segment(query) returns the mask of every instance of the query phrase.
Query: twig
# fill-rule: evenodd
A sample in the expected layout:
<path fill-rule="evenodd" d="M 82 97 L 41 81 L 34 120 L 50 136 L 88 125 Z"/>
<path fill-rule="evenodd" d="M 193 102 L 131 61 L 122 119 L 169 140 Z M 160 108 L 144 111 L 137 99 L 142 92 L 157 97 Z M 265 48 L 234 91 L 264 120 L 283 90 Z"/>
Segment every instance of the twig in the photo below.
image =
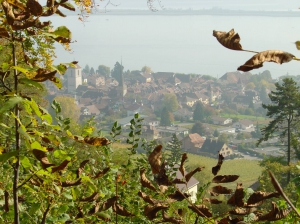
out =
<path fill-rule="evenodd" d="M 6 85 L 4 81 L 8 73 L 9 72 L 5 72 L 1 80 L 2 85 L 9 91 L 12 92 L 12 90 Z"/>
<path fill-rule="evenodd" d="M 50 200 L 46 209 L 44 213 L 43 212 L 43 216 L 41 224 L 45 224 L 46 223 L 46 219 L 47 215 L 50 210 L 50 208 L 52 200 L 50 198 Z"/>

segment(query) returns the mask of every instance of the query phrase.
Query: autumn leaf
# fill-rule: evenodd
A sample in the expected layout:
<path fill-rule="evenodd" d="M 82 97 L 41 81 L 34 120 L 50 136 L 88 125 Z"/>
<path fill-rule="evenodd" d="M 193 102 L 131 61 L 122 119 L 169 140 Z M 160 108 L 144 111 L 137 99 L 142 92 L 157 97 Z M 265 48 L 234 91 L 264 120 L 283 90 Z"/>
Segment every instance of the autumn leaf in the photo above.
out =
<path fill-rule="evenodd" d="M 0 35 L 1 37 L 5 37 L 9 38 L 10 36 L 7 30 L 5 29 L 7 28 L 1 27 L 0 28 Z"/>
<path fill-rule="evenodd" d="M 185 178 L 186 182 L 190 182 L 189 181 L 194 174 L 198 172 L 203 171 L 201 170 L 205 167 L 198 167 L 196 168 L 192 171 L 185 175 Z"/>
<path fill-rule="evenodd" d="M 124 208 L 124 207 L 120 205 L 115 203 L 113 206 L 113 211 L 117 213 L 117 214 L 122 216 L 129 217 L 136 216 L 132 213 L 131 213 Z"/>
<path fill-rule="evenodd" d="M 87 144 L 94 146 L 105 146 L 109 144 L 110 144 L 110 142 L 107 138 L 101 137 L 91 137 L 85 136 L 87 137 L 83 138 L 79 136 L 75 136 L 73 137 L 76 141 Z"/>
<path fill-rule="evenodd" d="M 108 199 L 100 206 L 99 211 L 104 211 L 108 209 L 113 206 L 115 202 L 116 202 L 118 198 L 117 196 L 114 196 Z"/>
<path fill-rule="evenodd" d="M 47 80 L 51 80 L 50 81 L 54 80 L 54 79 L 56 72 L 57 71 L 48 72 L 43 69 L 39 69 L 38 68 L 37 73 L 34 77 L 30 78 L 32 80 L 38 82 L 43 82 Z"/>
<path fill-rule="evenodd" d="M 79 201 L 84 202 L 90 202 L 94 201 L 99 197 L 99 193 L 98 192 L 94 192 L 93 194 L 85 198 L 83 198 Z"/>
<path fill-rule="evenodd" d="M 64 187 L 77 186 L 81 184 L 81 178 L 75 181 L 68 181 L 62 182 L 62 187 Z"/>
<path fill-rule="evenodd" d="M 153 175 L 154 174 L 158 174 L 160 171 L 161 162 L 162 154 L 162 147 L 163 146 L 159 145 L 158 146 L 157 145 L 153 151 L 152 151 L 148 157 L 148 160 L 152 170 Z"/>
<path fill-rule="evenodd" d="M 219 200 L 214 198 L 204 198 L 203 200 L 204 202 L 208 202 L 212 204 L 219 204 L 223 202 Z"/>
<path fill-rule="evenodd" d="M 163 209 L 165 209 L 169 207 L 168 205 L 157 203 L 159 204 L 151 205 L 146 205 L 144 208 L 144 215 L 150 220 L 152 220 L 156 218 L 157 216 L 157 212 Z"/>
<path fill-rule="evenodd" d="M 233 210 L 229 211 L 230 214 L 235 215 L 247 215 L 256 211 L 258 209 L 254 208 L 236 208 Z"/>
<path fill-rule="evenodd" d="M 220 185 L 216 186 L 215 185 L 212 189 L 213 194 L 214 193 L 221 194 L 229 194 L 233 191 L 232 190 L 227 188 Z"/>
<path fill-rule="evenodd" d="M 297 50 L 300 50 L 300 41 L 296 41 L 295 43 Z"/>
<path fill-rule="evenodd" d="M 145 187 L 151 190 L 156 191 L 156 189 L 152 183 L 148 180 L 145 174 L 145 169 L 141 169 L 140 172 L 140 181 L 143 187 Z"/>
<path fill-rule="evenodd" d="M 216 37 L 220 44 L 221 44 L 225 47 L 234 50 L 243 50 L 241 45 L 240 42 L 240 37 L 238 33 L 235 33 L 234 29 L 232 29 L 228 32 L 218 31 L 213 30 L 213 36 Z"/>
<path fill-rule="evenodd" d="M 84 166 L 87 165 L 85 164 L 89 162 L 89 160 L 83 160 L 85 161 L 81 162 L 79 168 L 78 168 L 76 173 L 77 177 L 78 179 L 84 169 Z"/>
<path fill-rule="evenodd" d="M 221 154 L 219 154 L 218 158 L 218 162 L 216 166 L 212 168 L 212 171 L 213 175 L 217 175 L 217 174 L 219 171 L 223 162 L 224 158 L 225 157 Z"/>
<path fill-rule="evenodd" d="M 255 192 L 248 198 L 247 202 L 247 206 L 256 206 L 260 205 L 263 201 L 264 200 L 274 197 L 279 197 L 279 193 L 278 192 L 266 193 L 268 192 L 257 191 L 259 192 Z"/>
<path fill-rule="evenodd" d="M 217 175 L 219 176 L 215 176 L 212 180 L 212 183 L 227 183 L 232 182 L 238 179 L 240 177 L 237 175 Z"/>
<path fill-rule="evenodd" d="M 43 169 L 45 169 L 49 167 L 56 165 L 51 163 L 50 163 L 45 152 L 37 149 L 33 149 L 32 152 L 37 159 L 41 162 Z"/>
<path fill-rule="evenodd" d="M 269 50 L 261 52 L 260 52 L 256 54 L 243 65 L 239 67 L 238 68 L 237 70 L 243 71 L 245 72 L 262 67 L 264 62 L 274 62 L 280 64 L 288 62 L 294 59 L 296 57 L 295 56 L 287 52 L 282 51 L 278 50 Z"/>
<path fill-rule="evenodd" d="M 243 202 L 244 194 L 244 190 L 242 186 L 242 183 L 238 183 L 236 189 L 234 193 L 227 202 L 227 204 L 231 204 L 233 206 L 243 207 L 244 205 L 244 200 Z"/>
<path fill-rule="evenodd" d="M 28 0 L 26 6 L 27 10 L 33 15 L 36 16 L 40 16 L 42 14 L 43 10 L 42 6 L 37 2 L 39 1 L 33 0 Z"/>
<path fill-rule="evenodd" d="M 104 176 L 110 169 L 110 167 L 107 167 L 101 171 L 100 171 L 92 178 L 94 179 Z"/>
<path fill-rule="evenodd" d="M 89 211 L 88 214 L 90 214 L 90 215 L 98 212 L 100 207 L 99 203 L 100 204 L 98 201 L 97 203 L 95 203 Z"/>
<path fill-rule="evenodd" d="M 143 192 L 141 191 L 139 191 L 138 193 L 138 197 L 139 196 L 146 202 L 150 204 L 154 204 L 153 205 L 155 204 L 155 200 L 153 199 L 149 196 Z"/>
<path fill-rule="evenodd" d="M 203 205 L 199 204 L 201 205 L 189 205 L 188 208 L 192 210 L 194 212 L 198 214 L 199 216 L 204 217 L 212 217 L 212 213 L 208 208 L 207 206 Z"/>
<path fill-rule="evenodd" d="M 173 217 L 168 216 L 164 210 L 162 213 L 163 221 L 166 222 L 176 224 L 183 224 L 185 223 L 181 218 Z"/>
<path fill-rule="evenodd" d="M 170 194 L 167 196 L 171 199 L 173 199 L 177 201 L 181 201 L 191 196 L 191 195 L 187 193 L 183 193 L 177 190 L 172 194 Z"/>
<path fill-rule="evenodd" d="M 284 209 L 279 209 L 275 202 L 272 202 L 272 208 L 270 212 L 264 215 L 258 217 L 258 221 L 274 221 L 279 220 L 285 217 L 289 214 L 290 210 Z"/>
<path fill-rule="evenodd" d="M 66 168 L 66 167 L 70 161 L 68 160 L 64 160 L 60 165 L 53 167 L 52 168 L 52 173 L 59 171 L 60 171 Z"/>
<path fill-rule="evenodd" d="M 180 167 L 179 168 L 180 173 L 181 171 L 182 176 L 185 176 L 185 170 L 184 163 L 187 159 L 188 158 L 186 153 L 183 153 L 181 159 Z"/>

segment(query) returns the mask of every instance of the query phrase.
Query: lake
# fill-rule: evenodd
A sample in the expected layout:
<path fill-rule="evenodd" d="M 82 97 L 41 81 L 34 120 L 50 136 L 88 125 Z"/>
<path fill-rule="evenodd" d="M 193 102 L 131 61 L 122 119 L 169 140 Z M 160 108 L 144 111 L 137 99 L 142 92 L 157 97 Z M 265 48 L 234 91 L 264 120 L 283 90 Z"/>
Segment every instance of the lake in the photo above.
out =
<path fill-rule="evenodd" d="M 74 42 L 71 46 L 73 53 L 65 52 L 61 46 L 57 45 L 57 58 L 54 62 L 69 62 L 75 60 L 79 61 L 79 65 L 83 67 L 87 64 L 95 69 L 102 64 L 112 68 L 117 61 L 122 61 L 125 70 L 139 70 L 145 65 L 150 66 L 154 72 L 172 72 L 205 74 L 219 77 L 227 72 L 234 71 L 254 55 L 252 53 L 233 51 L 222 47 L 212 35 L 213 30 L 224 31 L 228 32 L 233 27 L 240 35 L 243 49 L 258 51 L 271 50 L 277 49 L 286 51 L 300 57 L 300 52 L 296 49 L 294 42 L 300 39 L 300 17 L 276 17 L 254 16 L 227 16 L 205 15 L 170 15 L 166 16 L 153 13 L 153 15 L 115 15 L 108 12 L 90 16 L 85 23 L 80 22 L 77 16 L 69 16 L 65 18 L 57 17 L 53 19 L 53 26 L 66 25 L 72 32 Z M 265 67 L 251 71 L 255 74 L 269 69 L 274 78 L 288 73 L 292 75 L 300 75 L 300 62 L 293 61 L 286 64 L 280 65 L 273 63 L 263 63 Z"/>

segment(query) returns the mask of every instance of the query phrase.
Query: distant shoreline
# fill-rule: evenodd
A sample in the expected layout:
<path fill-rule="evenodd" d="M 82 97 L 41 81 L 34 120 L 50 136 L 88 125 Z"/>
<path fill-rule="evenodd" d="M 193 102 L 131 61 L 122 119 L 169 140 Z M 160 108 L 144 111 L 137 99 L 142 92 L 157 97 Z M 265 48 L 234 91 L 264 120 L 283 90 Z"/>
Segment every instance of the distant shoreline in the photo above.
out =
<path fill-rule="evenodd" d="M 178 16 L 201 15 L 224 16 L 256 16 L 277 17 L 300 17 L 300 10 L 298 11 L 256 11 L 234 10 L 214 9 L 192 10 L 172 10 L 162 9 L 154 12 L 149 10 L 135 10 L 133 9 L 129 10 L 119 9 L 115 9 L 113 10 L 105 12 L 101 11 L 91 15 L 101 16 L 102 15 L 149 15 L 156 16 L 154 15 L 167 16 Z"/>

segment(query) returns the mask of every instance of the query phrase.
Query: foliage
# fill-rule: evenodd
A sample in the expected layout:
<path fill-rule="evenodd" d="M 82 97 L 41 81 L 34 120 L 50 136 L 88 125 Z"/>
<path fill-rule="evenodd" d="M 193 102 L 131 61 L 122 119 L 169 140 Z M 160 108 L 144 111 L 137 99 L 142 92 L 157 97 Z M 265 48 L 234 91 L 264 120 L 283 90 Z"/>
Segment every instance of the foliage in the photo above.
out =
<path fill-rule="evenodd" d="M 124 68 L 119 62 L 115 62 L 117 63 L 115 64 L 113 70 L 111 72 L 111 76 L 118 81 L 119 85 L 121 83 L 122 79 L 123 72 Z"/>
<path fill-rule="evenodd" d="M 166 159 L 168 164 L 171 166 L 176 164 L 176 165 L 180 163 L 180 161 L 182 153 L 182 144 L 179 140 L 176 134 L 174 133 L 170 142 L 169 141 L 166 147 L 166 150 L 170 151 L 170 152 Z"/>
<path fill-rule="evenodd" d="M 153 72 L 151 68 L 148 66 L 143 66 L 141 70 L 144 74 L 145 73 L 151 74 Z"/>
<path fill-rule="evenodd" d="M 205 108 L 201 102 L 197 102 L 195 109 L 193 113 L 193 120 L 196 121 L 203 121 L 205 118 Z"/>
<path fill-rule="evenodd" d="M 171 118 L 170 113 L 167 108 L 168 107 L 164 107 L 161 112 L 161 116 L 160 125 L 163 126 L 170 126 L 171 124 Z"/>
<path fill-rule="evenodd" d="M 218 140 L 220 142 L 228 143 L 228 135 L 225 133 L 221 133 L 220 135 L 219 133 Z"/>
<path fill-rule="evenodd" d="M 71 97 L 65 96 L 57 96 L 53 99 L 61 105 L 61 110 L 60 114 L 64 117 L 66 118 L 70 118 L 72 122 L 78 122 L 80 115 L 80 111 L 75 102 L 75 99 Z"/>
<path fill-rule="evenodd" d="M 162 105 L 168 109 L 168 111 L 173 112 L 177 110 L 178 108 L 178 103 L 177 96 L 175 94 L 167 93 L 165 93 L 163 98 Z"/>
<path fill-rule="evenodd" d="M 205 127 L 200 121 L 196 121 L 198 122 L 194 122 L 196 123 L 192 126 L 191 133 L 197 133 L 201 136 L 203 136 L 207 134 L 207 132 Z"/>
<path fill-rule="evenodd" d="M 110 76 L 110 68 L 104 65 L 99 65 L 97 71 L 98 74 L 103 76 L 107 78 Z"/>

